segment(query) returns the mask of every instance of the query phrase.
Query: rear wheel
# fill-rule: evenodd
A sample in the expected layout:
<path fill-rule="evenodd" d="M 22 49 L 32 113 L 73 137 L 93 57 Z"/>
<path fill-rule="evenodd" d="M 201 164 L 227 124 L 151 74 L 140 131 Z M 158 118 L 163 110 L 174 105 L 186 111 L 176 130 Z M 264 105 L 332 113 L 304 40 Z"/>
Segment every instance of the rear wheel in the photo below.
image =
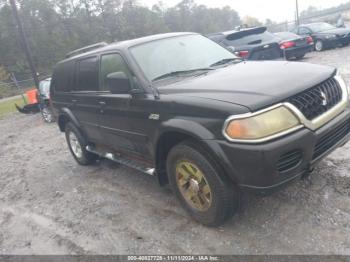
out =
<path fill-rule="evenodd" d="M 167 170 L 171 187 L 181 203 L 194 219 L 203 224 L 209 226 L 219 226 L 232 217 L 235 212 L 237 212 L 239 205 L 239 190 L 227 179 L 222 179 L 219 174 L 221 170 L 211 158 L 207 152 L 190 142 L 186 142 L 175 146 L 170 152 L 167 159 Z"/>
<path fill-rule="evenodd" d="M 70 121 L 66 126 L 65 129 L 65 133 L 68 146 L 70 150 L 70 151 L 77 162 L 81 165 L 89 165 L 93 163 L 97 160 L 98 156 L 94 154 L 87 151 L 86 149 L 87 143 L 85 139 L 77 127 L 72 124 Z"/>
<path fill-rule="evenodd" d="M 323 51 L 324 49 L 324 44 L 322 40 L 317 40 L 315 44 L 315 50 L 319 52 Z"/>

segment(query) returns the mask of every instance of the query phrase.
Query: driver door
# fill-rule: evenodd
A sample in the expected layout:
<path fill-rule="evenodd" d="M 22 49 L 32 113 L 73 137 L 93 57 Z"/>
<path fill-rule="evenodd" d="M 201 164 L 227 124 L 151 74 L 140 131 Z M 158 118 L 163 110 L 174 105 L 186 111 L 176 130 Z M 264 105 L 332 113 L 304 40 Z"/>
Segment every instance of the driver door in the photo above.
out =
<path fill-rule="evenodd" d="M 111 93 L 108 87 L 107 76 L 112 73 L 119 72 L 125 73 L 128 77 L 132 86 L 132 74 L 124 60 L 119 53 L 109 53 L 101 56 L 100 69 L 100 90 L 102 91 L 99 96 L 100 112 L 100 128 L 101 136 L 103 137 L 104 145 L 114 151 L 130 154 L 137 154 L 139 150 L 136 148 L 135 139 L 144 135 L 133 132 L 132 127 L 132 123 L 135 119 L 134 114 L 131 113 L 132 96 L 129 91 L 119 94 Z"/>

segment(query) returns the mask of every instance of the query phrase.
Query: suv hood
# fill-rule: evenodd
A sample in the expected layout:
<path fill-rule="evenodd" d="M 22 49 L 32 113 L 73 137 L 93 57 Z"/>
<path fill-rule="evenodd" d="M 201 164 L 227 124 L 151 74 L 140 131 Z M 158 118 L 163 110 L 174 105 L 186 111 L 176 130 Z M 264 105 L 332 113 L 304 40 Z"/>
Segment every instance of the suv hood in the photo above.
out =
<path fill-rule="evenodd" d="M 278 61 L 257 61 L 255 62 L 244 62 L 208 72 L 207 74 L 196 77 L 187 78 L 184 80 L 158 87 L 159 93 L 165 95 L 188 96 L 206 99 L 217 100 L 244 106 L 249 108 L 252 112 L 286 100 L 287 98 L 314 86 L 324 81 L 330 77 L 335 73 L 335 68 L 324 66 L 305 63 Z"/>

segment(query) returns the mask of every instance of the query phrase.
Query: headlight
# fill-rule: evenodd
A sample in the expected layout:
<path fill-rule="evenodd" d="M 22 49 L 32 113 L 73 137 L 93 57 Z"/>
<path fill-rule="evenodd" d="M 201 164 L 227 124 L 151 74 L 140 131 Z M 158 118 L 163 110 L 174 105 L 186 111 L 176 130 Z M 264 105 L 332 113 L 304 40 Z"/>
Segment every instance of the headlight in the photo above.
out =
<path fill-rule="evenodd" d="M 255 142 L 261 140 L 267 140 L 268 138 L 277 136 L 293 130 L 299 128 L 301 125 L 299 119 L 287 108 L 282 105 L 268 111 L 262 111 L 262 113 L 254 114 L 250 116 L 236 118 L 234 117 L 228 120 L 227 121 L 224 127 L 224 133 L 227 138 L 232 141 L 251 142 Z"/>

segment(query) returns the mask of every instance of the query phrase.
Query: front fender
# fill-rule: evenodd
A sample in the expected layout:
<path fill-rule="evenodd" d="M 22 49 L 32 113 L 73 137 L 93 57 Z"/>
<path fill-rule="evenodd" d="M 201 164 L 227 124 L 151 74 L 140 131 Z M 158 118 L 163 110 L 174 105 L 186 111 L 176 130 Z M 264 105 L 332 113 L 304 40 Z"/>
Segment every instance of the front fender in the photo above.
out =
<path fill-rule="evenodd" d="M 184 119 L 178 119 L 174 118 L 176 119 L 171 119 L 162 123 L 158 129 L 158 133 L 156 137 L 156 141 L 163 134 L 167 132 L 179 132 L 201 140 L 210 140 L 215 138 L 214 134 L 212 132 L 202 125 L 196 122 Z"/>
<path fill-rule="evenodd" d="M 155 151 L 156 153 L 157 151 L 159 141 L 162 141 L 163 135 L 166 135 L 168 133 L 177 133 L 185 136 L 185 139 L 189 138 L 194 140 L 198 142 L 198 146 L 200 146 L 206 150 L 211 156 L 223 169 L 224 173 L 220 173 L 221 179 L 228 179 L 236 184 L 238 181 L 235 171 L 232 168 L 225 154 L 218 144 L 214 134 L 204 126 L 197 122 L 192 121 L 184 119 L 171 119 L 161 124 L 158 130 L 158 134 L 155 135 L 154 145 L 156 146 Z M 162 167 L 158 167 L 158 172 L 164 172 L 164 166 L 160 166 Z M 161 158 L 165 156 L 163 156 L 157 156 Z M 172 144 L 173 141 L 168 141 Z M 155 164 L 158 166 L 159 163 Z"/>

